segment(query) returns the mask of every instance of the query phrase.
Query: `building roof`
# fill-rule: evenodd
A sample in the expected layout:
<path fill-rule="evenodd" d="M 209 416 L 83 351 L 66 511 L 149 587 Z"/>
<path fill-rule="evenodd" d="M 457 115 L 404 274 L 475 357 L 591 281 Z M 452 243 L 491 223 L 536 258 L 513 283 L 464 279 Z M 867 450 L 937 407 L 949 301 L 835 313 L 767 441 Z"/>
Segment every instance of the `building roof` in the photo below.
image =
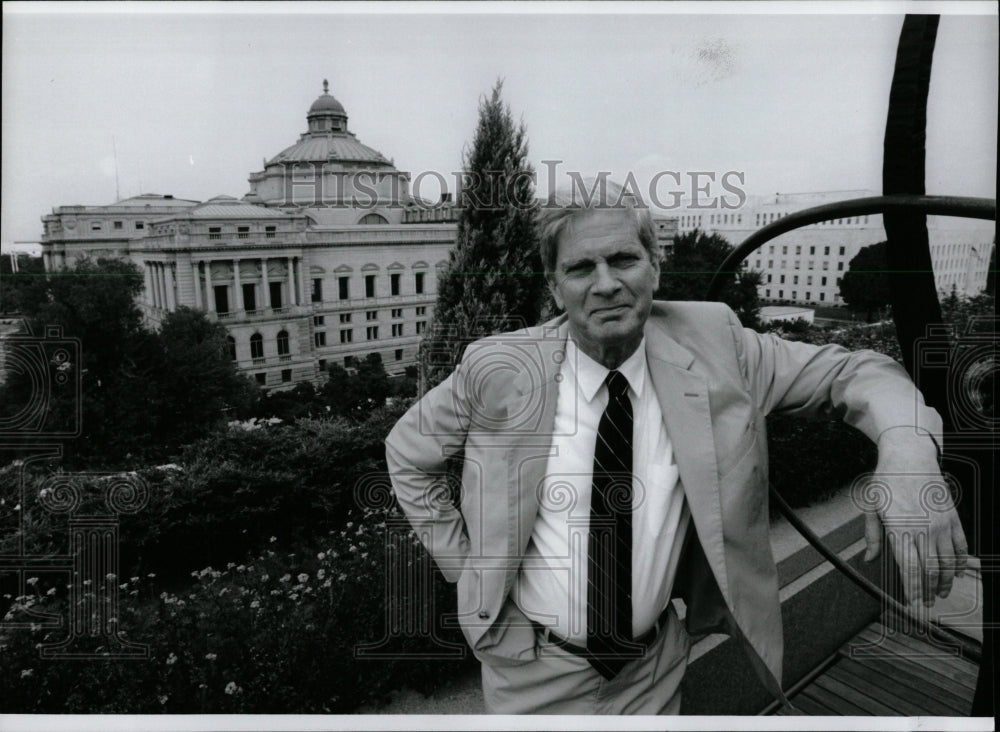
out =
<path fill-rule="evenodd" d="M 341 103 L 328 93 L 328 81 L 324 79 L 323 86 L 324 92 L 312 105 L 308 113 L 307 117 L 317 114 L 330 114 L 346 116 L 346 111 Z"/>
<path fill-rule="evenodd" d="M 222 195 L 213 198 L 191 209 L 187 214 L 193 218 L 278 218 L 288 216 L 284 212 L 242 201 L 233 197 Z"/>
<path fill-rule="evenodd" d="M 317 162 L 338 161 L 367 162 L 387 165 L 391 163 L 379 152 L 361 143 L 351 133 L 330 133 L 323 136 L 307 134 L 295 144 L 287 148 L 268 161 L 267 165 L 284 162 L 294 162 L 313 161 Z"/>
<path fill-rule="evenodd" d="M 170 194 L 165 195 L 152 193 L 145 193 L 139 195 L 120 200 L 110 205 L 118 207 L 132 207 L 149 206 L 172 207 L 187 207 L 200 203 L 194 200 L 176 198 Z"/>

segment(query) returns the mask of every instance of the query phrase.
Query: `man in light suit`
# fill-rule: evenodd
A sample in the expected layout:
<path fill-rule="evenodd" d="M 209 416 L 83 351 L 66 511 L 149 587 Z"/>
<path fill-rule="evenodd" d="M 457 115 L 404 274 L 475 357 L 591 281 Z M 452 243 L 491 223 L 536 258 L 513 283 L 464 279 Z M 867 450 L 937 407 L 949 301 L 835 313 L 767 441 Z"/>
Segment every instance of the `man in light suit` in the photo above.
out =
<path fill-rule="evenodd" d="M 777 574 L 768 539 L 766 414 L 776 411 L 809 416 L 837 414 L 877 442 L 887 498 L 865 515 L 869 560 L 879 553 L 883 522 L 910 601 L 927 604 L 949 592 L 954 575 L 965 564 L 966 541 L 951 503 L 932 513 L 923 533 L 904 530 L 905 517 L 927 515 L 920 502 L 929 476 L 939 476 L 935 440 L 942 424 L 896 362 L 878 354 L 790 342 L 744 329 L 729 308 L 717 303 L 653 302 L 659 275 L 658 250 L 651 217 L 608 181 L 607 193 L 582 202 L 576 191 L 558 191 L 541 211 L 541 253 L 552 295 L 565 314 L 544 325 L 471 343 L 451 377 L 429 392 L 402 417 L 386 440 L 388 465 L 398 501 L 448 581 L 457 582 L 460 626 L 482 666 L 486 708 L 499 713 L 677 713 L 691 635 L 721 631 L 739 638 L 763 683 L 781 698 L 782 636 Z M 457 456 L 463 460 L 461 494 L 456 505 L 447 495 L 447 462 Z M 683 598 L 687 616 L 680 622 L 671 597 Z"/>

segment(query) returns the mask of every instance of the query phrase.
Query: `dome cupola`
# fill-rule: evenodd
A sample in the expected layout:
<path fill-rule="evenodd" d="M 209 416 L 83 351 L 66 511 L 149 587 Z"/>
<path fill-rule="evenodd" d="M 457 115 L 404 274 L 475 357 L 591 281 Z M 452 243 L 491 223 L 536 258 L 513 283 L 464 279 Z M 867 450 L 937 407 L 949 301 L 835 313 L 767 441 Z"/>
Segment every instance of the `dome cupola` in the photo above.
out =
<path fill-rule="evenodd" d="M 328 81 L 324 78 L 323 85 L 323 93 L 312 105 L 307 113 L 307 117 L 310 133 L 324 133 L 330 131 L 338 132 L 347 131 L 347 115 L 343 105 L 330 94 Z"/>

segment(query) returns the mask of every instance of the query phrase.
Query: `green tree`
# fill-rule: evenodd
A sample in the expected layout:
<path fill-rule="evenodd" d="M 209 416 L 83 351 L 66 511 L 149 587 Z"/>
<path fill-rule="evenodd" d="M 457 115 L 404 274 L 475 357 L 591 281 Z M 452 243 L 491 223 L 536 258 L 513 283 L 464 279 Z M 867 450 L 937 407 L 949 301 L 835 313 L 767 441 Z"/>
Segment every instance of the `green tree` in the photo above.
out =
<path fill-rule="evenodd" d="M 36 287 L 44 272 L 44 265 L 41 257 L 35 257 L 25 254 L 15 254 L 13 255 L 0 257 L 0 313 L 18 313 L 22 311 L 21 300 L 25 289 Z M 14 272 L 15 260 L 17 271 Z"/>
<path fill-rule="evenodd" d="M 450 254 L 448 267 L 438 280 L 438 294 L 431 331 L 421 346 L 421 358 L 426 386 L 431 387 L 450 374 L 469 342 L 492 333 L 537 323 L 546 292 L 538 249 L 533 167 L 527 162 L 528 146 L 525 124 L 515 124 L 509 108 L 502 100 L 502 81 L 498 80 L 489 99 L 480 99 L 478 125 L 471 145 L 463 153 L 464 182 L 458 199 L 461 206 L 456 243 Z"/>
<path fill-rule="evenodd" d="M 862 248 L 850 261 L 848 270 L 841 280 L 839 293 L 841 297 L 848 306 L 857 311 L 865 313 L 866 322 L 872 322 L 875 310 L 890 305 L 890 294 L 887 270 L 887 242 L 883 241 Z"/>
<path fill-rule="evenodd" d="M 384 406 L 388 397 L 393 394 L 393 387 L 378 353 L 370 353 L 349 370 L 337 364 L 331 364 L 328 368 L 328 379 L 319 392 L 321 397 L 331 415 L 363 419 L 374 409 Z"/>
<path fill-rule="evenodd" d="M 249 411 L 257 397 L 258 389 L 246 376 L 240 373 L 230 356 L 226 327 L 208 319 L 204 312 L 181 305 L 176 311 L 168 313 L 162 324 L 158 337 L 161 351 L 156 381 L 158 386 L 159 448 L 171 451 L 208 433 L 214 426 L 227 417 L 236 418 Z"/>
<path fill-rule="evenodd" d="M 708 234 L 696 229 L 685 234 L 678 236 L 662 262 L 659 286 L 656 293 L 656 298 L 671 300 L 704 300 L 713 275 L 734 248 L 725 238 L 717 234 Z M 760 272 L 748 270 L 742 262 L 723 288 L 718 300 L 726 303 L 734 310 L 743 325 L 747 327 L 759 327 L 760 306 L 758 288 L 762 281 Z"/>

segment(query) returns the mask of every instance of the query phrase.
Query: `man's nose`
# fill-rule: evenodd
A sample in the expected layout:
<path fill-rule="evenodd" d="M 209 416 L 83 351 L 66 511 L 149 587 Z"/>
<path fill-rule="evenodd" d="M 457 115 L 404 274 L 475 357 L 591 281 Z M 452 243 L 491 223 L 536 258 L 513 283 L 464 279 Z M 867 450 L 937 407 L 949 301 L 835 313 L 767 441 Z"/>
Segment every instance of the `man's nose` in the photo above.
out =
<path fill-rule="evenodd" d="M 608 265 L 603 262 L 599 262 L 595 268 L 595 275 L 596 279 L 592 289 L 593 293 L 605 295 L 612 294 L 620 288 L 621 284 Z"/>

